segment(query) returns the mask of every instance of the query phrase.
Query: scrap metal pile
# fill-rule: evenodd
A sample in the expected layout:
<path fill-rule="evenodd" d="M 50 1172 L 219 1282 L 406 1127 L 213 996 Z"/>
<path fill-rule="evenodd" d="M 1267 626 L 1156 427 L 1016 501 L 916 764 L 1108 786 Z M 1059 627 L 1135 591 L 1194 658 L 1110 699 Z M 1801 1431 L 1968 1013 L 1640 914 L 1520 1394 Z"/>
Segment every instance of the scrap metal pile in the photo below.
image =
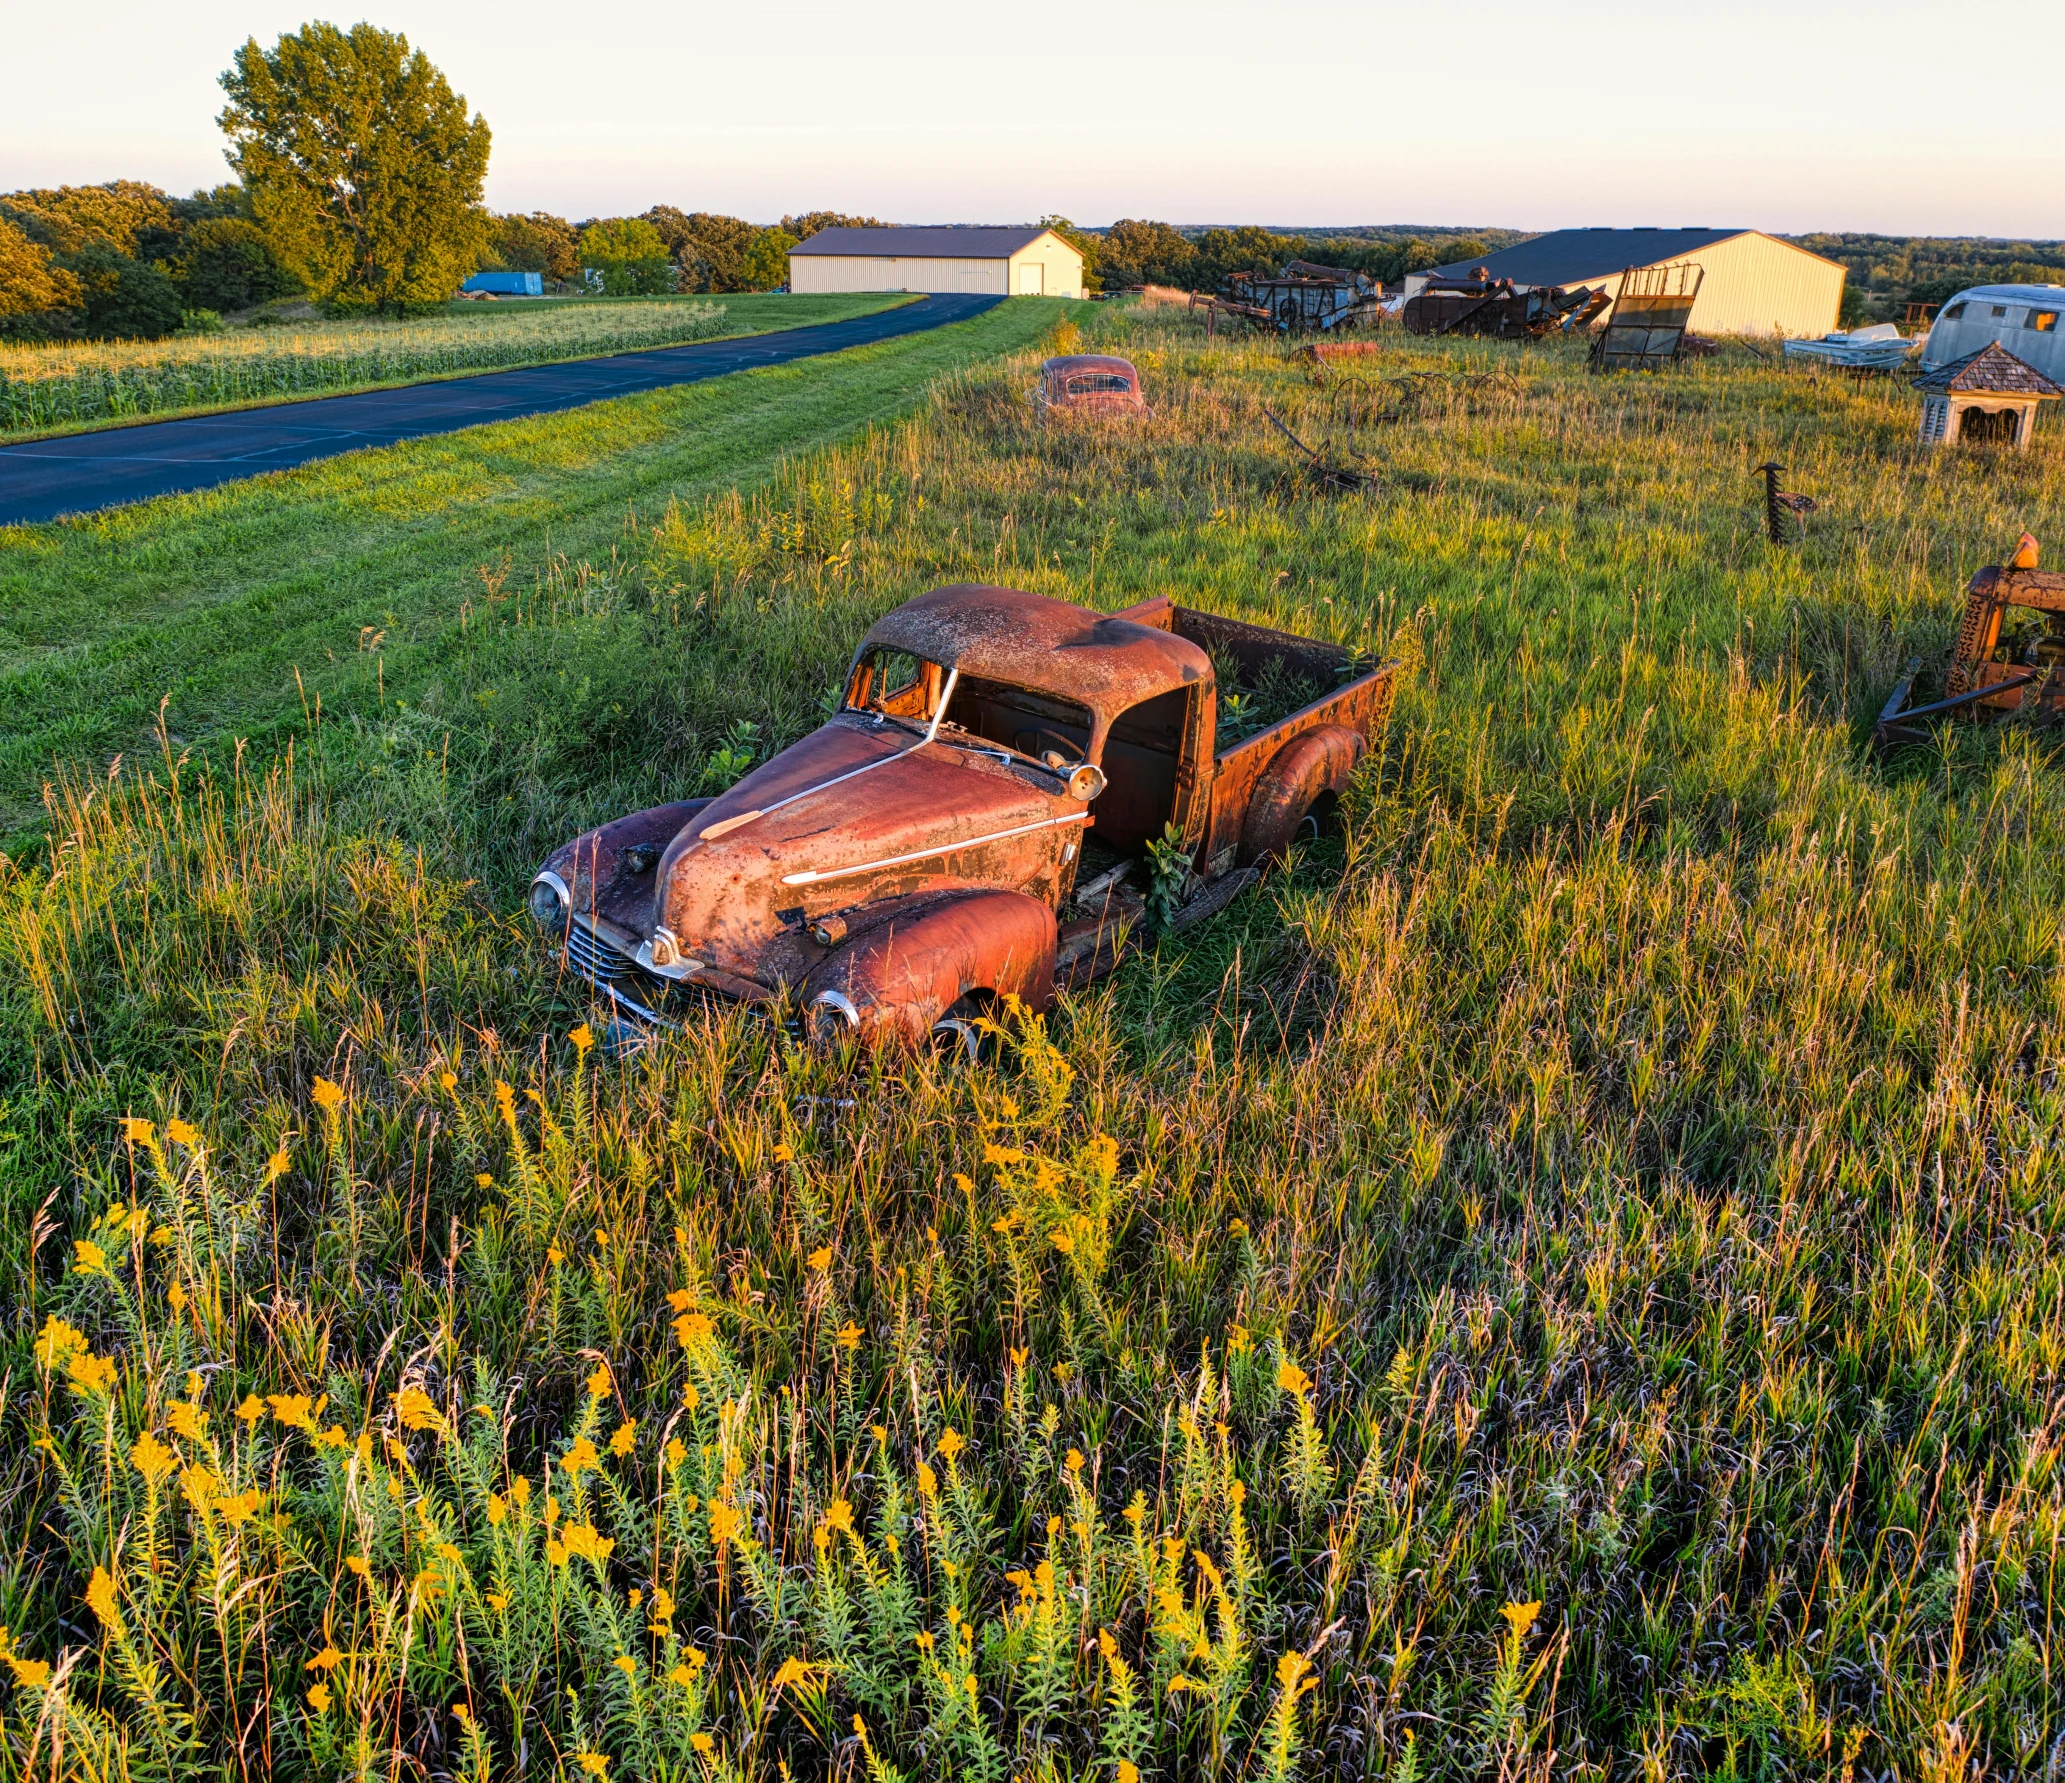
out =
<path fill-rule="evenodd" d="M 1518 284 L 1510 278 L 1495 278 L 1482 266 L 1465 277 L 1431 276 L 1421 290 L 1406 300 L 1400 316 L 1407 331 L 1417 335 L 1472 335 L 1508 340 L 1537 339 L 1555 330 L 1585 327 L 1612 303 L 1610 293 L 1589 287 L 1533 286 Z"/>
<path fill-rule="evenodd" d="M 1205 300 L 1213 311 L 1238 317 L 1254 326 L 1287 334 L 1379 323 L 1383 293 L 1381 284 L 1356 271 L 1292 260 L 1275 276 L 1264 272 L 1239 272 L 1229 275 L 1219 296 Z"/>
<path fill-rule="evenodd" d="M 1915 706 L 1908 704 L 1921 668 L 1920 658 L 1911 659 L 1874 727 L 1873 745 L 1882 752 L 1900 744 L 1929 742 L 1925 721 L 1954 714 L 1982 719 L 2012 716 L 2049 729 L 2065 720 L 2065 575 L 2039 570 L 2037 541 L 2025 532 L 2008 564 L 1979 569 L 1968 584 L 1965 609 L 1944 678 L 1944 698 Z M 2010 630 L 2008 622 L 2019 613 L 2039 616 Z"/>

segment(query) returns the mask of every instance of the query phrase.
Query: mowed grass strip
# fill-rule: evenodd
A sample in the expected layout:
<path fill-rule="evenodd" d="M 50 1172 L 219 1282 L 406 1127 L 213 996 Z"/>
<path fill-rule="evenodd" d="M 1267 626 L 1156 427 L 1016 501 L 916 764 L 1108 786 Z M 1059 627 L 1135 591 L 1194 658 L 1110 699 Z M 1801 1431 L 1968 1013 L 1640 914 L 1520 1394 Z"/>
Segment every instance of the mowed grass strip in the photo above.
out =
<path fill-rule="evenodd" d="M 482 566 L 524 564 L 517 588 L 549 561 L 607 558 L 627 523 L 658 518 L 669 503 L 759 482 L 784 460 L 906 411 L 942 372 L 1019 346 L 1052 324 L 1057 304 L 1034 300 L 1005 306 L 969 322 L 859 350 L 604 403 L 554 417 L 496 424 L 54 525 L 0 529 L 0 796 L 23 807 L 58 761 L 98 761 L 149 744 L 161 699 L 173 734 L 193 742 L 231 731 L 257 739 L 319 697 L 347 703 L 365 682 L 407 699 L 416 646 L 451 625 L 469 600 L 483 604 Z"/>

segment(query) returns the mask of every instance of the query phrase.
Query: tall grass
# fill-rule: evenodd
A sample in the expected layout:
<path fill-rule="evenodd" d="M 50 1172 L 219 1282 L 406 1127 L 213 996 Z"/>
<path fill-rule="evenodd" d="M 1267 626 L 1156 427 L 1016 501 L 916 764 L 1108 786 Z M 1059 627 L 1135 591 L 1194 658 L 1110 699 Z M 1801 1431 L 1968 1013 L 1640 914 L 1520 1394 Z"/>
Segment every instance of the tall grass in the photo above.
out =
<path fill-rule="evenodd" d="M 1511 369 L 1381 425 L 1265 344 L 1206 350 L 1179 325 L 1119 313 L 1091 331 L 1142 361 L 1158 413 L 1141 428 L 1041 428 L 1022 399 L 1036 354 L 946 379 L 917 421 L 798 461 L 775 484 L 630 527 L 611 562 L 499 567 L 391 709 L 313 725 L 268 769 L 227 754 L 54 782 L 47 858 L 0 885 L 0 1021 L 24 1163 L 63 1162 L 17 1224 L 10 1426 L 7 1762 L 25 1774 L 1541 1778 L 2046 1776 L 2061 1766 L 2062 956 L 2065 802 L 2045 739 L 1995 730 L 1880 768 L 1858 735 L 1905 650 L 1946 642 L 1961 573 L 2026 524 L 2057 535 L 2057 463 L 1915 453 L 1897 394 L 1712 363 L 1670 380 L 1588 380 L 1573 356 L 1400 347 L 1407 365 Z M 1112 606 L 1152 590 L 1402 653 L 1412 674 L 1336 844 L 967 1069 L 799 1049 L 779 1026 L 717 1018 L 612 1061 L 593 1012 L 538 959 L 516 913 L 535 834 L 690 784 L 747 721 L 768 747 L 805 727 L 866 616 L 926 584 L 980 575 Z M 1750 467 L 1775 446 L 1824 505 L 1802 549 L 1760 543 Z M 1367 497 L 1304 496 L 1262 405 L 1378 469 Z"/>
<path fill-rule="evenodd" d="M 726 312 L 723 304 L 659 302 L 505 308 L 498 306 L 401 322 L 371 320 L 273 328 L 243 328 L 159 341 L 0 345 L 0 434 L 331 391 L 507 366 L 534 364 L 707 338 L 722 331 Z"/>

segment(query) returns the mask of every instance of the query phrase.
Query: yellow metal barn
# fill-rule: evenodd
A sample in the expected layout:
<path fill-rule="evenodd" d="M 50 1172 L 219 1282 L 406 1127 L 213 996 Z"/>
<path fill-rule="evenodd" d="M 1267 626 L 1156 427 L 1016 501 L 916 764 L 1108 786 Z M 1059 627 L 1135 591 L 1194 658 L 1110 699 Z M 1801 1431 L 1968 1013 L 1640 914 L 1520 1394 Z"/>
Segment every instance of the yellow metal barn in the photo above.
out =
<path fill-rule="evenodd" d="M 1082 255 L 1051 230 L 1038 227 L 828 227 L 801 243 L 790 252 L 790 290 L 799 293 L 905 291 L 910 292 L 1083 297 Z"/>
<path fill-rule="evenodd" d="M 1703 272 L 1689 327 L 1702 335 L 1773 335 L 1798 338 L 1818 337 L 1836 328 L 1846 273 L 1845 266 L 1758 230 L 1735 228 L 1601 228 L 1557 230 L 1472 261 L 1432 269 L 1438 275 L 1463 277 L 1478 266 L 1523 286 L 1587 286 L 1615 294 L 1624 269 L 1698 264 Z M 1410 296 L 1430 275 L 1408 274 L 1406 289 Z"/>

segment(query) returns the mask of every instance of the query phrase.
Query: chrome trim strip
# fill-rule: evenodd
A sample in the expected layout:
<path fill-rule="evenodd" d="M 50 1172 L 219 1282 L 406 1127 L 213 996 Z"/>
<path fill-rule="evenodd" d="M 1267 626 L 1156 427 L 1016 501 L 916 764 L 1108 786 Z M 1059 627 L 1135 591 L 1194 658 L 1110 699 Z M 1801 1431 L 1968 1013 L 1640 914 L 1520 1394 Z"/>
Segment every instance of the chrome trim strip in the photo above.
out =
<path fill-rule="evenodd" d="M 860 1019 L 858 1009 L 850 997 L 842 991 L 832 988 L 820 992 L 812 1000 L 812 1008 L 825 1007 L 835 1010 L 845 1021 L 850 1028 L 858 1028 Z"/>
<path fill-rule="evenodd" d="M 553 871 L 546 869 L 538 872 L 534 877 L 533 884 L 543 883 L 549 885 L 557 894 L 563 910 L 571 912 L 572 898 L 571 891 L 564 880 Z"/>
<path fill-rule="evenodd" d="M 882 868 L 892 867 L 960 852 L 970 848 L 1052 827 L 1086 822 L 1090 814 L 1085 810 L 898 856 L 822 872 L 811 870 L 784 876 L 779 882 L 787 887 L 822 883 Z"/>
<path fill-rule="evenodd" d="M 958 679 L 958 667 L 949 669 L 934 716 L 923 737 L 908 748 L 798 791 L 763 808 L 728 819 L 698 832 L 697 841 L 709 839 L 714 828 L 720 836 L 730 834 L 750 821 L 767 816 L 799 801 L 901 760 L 934 741 Z"/>

